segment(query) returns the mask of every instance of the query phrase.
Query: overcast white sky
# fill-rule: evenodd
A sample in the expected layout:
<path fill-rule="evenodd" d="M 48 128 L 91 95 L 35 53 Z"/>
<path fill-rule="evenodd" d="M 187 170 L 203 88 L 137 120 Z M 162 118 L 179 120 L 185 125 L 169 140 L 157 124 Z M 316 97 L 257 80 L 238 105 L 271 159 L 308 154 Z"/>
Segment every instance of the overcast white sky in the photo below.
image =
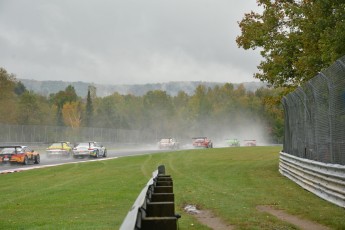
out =
<path fill-rule="evenodd" d="M 157 83 L 176 81 L 205 81 L 237 83 L 241 82 L 258 81 L 252 77 L 260 60 L 258 51 L 246 51 L 237 47 L 235 39 L 240 33 L 237 22 L 241 20 L 246 12 L 259 11 L 255 0 L 90 0 L 0 0 L 0 66 L 20 78 L 40 80 L 55 80 L 91 82 L 101 84 L 134 84 Z"/>

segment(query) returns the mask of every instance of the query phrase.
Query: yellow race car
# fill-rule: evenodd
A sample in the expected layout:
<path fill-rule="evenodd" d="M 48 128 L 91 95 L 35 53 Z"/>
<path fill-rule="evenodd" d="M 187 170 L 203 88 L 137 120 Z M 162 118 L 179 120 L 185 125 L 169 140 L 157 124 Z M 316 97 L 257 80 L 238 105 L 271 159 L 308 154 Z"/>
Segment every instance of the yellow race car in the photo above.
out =
<path fill-rule="evenodd" d="M 52 144 L 46 149 L 47 158 L 48 157 L 52 157 L 57 156 L 55 157 L 61 156 L 66 157 L 70 157 L 72 153 L 72 145 L 69 143 L 71 142 L 56 142 Z"/>
<path fill-rule="evenodd" d="M 30 163 L 39 164 L 40 162 L 40 157 L 39 153 L 35 151 L 30 149 L 28 146 L 12 145 L 10 146 L 0 146 L 0 162 L 3 163 L 21 163 L 25 165 L 29 164 Z"/>

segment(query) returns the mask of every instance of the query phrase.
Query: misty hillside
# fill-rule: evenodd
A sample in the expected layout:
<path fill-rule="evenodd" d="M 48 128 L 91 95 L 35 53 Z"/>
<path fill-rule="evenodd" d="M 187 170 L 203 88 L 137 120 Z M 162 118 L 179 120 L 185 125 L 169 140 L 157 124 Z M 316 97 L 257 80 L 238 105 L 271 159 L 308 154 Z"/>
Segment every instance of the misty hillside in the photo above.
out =
<path fill-rule="evenodd" d="M 79 81 L 77 82 L 53 81 L 42 81 L 23 79 L 17 79 L 24 84 L 27 89 L 35 92 L 42 95 L 47 96 L 52 93 L 56 93 L 59 91 L 64 90 L 68 85 L 72 85 L 75 89 L 78 96 L 82 97 L 86 97 L 89 84 L 95 86 L 97 90 L 97 96 L 102 97 L 110 95 L 116 92 L 123 95 L 130 94 L 137 96 L 142 96 L 147 92 L 153 90 L 161 90 L 166 91 L 169 95 L 173 96 L 177 95 L 179 91 L 183 91 L 190 95 L 194 94 L 194 91 L 197 86 L 201 84 L 212 88 L 218 85 L 223 85 L 226 83 L 206 82 L 199 81 L 191 82 L 172 82 L 164 83 L 144 84 L 122 85 L 109 85 L 89 83 Z M 254 91 L 261 87 L 265 87 L 267 85 L 261 82 L 246 82 L 241 84 L 243 84 L 247 91 Z M 240 84 L 232 84 L 236 87 Z"/>

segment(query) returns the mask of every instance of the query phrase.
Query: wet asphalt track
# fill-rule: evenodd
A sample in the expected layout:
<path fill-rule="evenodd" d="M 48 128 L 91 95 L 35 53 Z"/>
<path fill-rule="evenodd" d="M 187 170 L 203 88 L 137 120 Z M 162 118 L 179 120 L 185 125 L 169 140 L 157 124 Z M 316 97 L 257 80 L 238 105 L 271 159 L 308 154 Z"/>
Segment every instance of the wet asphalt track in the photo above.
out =
<path fill-rule="evenodd" d="M 72 157 L 47 158 L 44 153 L 41 153 L 41 160 L 40 164 L 31 164 L 27 165 L 17 164 L 10 164 L 8 163 L 4 164 L 0 164 L 0 174 L 16 172 L 28 170 L 36 168 L 48 167 L 52 167 L 57 165 L 73 163 L 79 163 L 98 160 L 103 160 L 112 159 L 120 157 L 132 156 L 164 152 L 164 150 L 152 149 L 141 149 L 139 150 L 108 150 L 106 159 L 102 157 L 98 158 L 79 158 L 75 159 Z"/>
<path fill-rule="evenodd" d="M 80 158 L 74 159 L 73 157 L 65 158 L 67 157 L 53 158 L 47 158 L 44 152 L 39 151 L 41 156 L 41 160 L 40 164 L 31 164 L 27 165 L 17 164 L 0 164 L 0 174 L 10 173 L 14 172 L 18 172 L 32 169 L 46 167 L 51 167 L 64 164 L 76 163 L 89 162 L 89 161 L 102 160 L 115 159 L 113 158 L 132 156 L 150 154 L 168 151 L 173 151 L 171 150 L 167 150 L 157 149 L 157 147 L 153 147 L 143 147 L 135 149 L 111 150 L 107 150 L 107 157 L 105 158 L 99 157 L 101 158 Z M 183 149 L 190 149 L 194 147 L 190 146 L 183 146 L 182 150 Z M 224 147 L 223 145 L 219 147 Z"/>

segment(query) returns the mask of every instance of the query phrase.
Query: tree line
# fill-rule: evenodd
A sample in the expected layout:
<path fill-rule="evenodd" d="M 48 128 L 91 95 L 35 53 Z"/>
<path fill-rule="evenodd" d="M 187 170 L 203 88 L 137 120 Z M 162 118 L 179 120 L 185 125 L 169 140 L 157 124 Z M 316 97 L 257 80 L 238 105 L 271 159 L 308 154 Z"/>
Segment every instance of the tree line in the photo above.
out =
<path fill-rule="evenodd" d="M 236 88 L 230 83 L 219 86 L 208 88 L 201 84 L 196 89 L 193 96 L 181 91 L 175 96 L 168 95 L 165 91 L 157 90 L 149 91 L 142 96 L 124 95 L 117 93 L 104 97 L 97 97 L 97 88 L 89 86 L 88 93 L 84 98 L 77 95 L 73 86 L 69 86 L 64 90 L 57 92 L 46 97 L 27 90 L 21 82 L 16 80 L 15 75 L 7 73 L 6 69 L 0 68 L 0 123 L 9 124 L 66 126 L 74 128 L 85 127 L 92 127 L 137 130 L 147 130 L 157 133 L 157 136 L 179 136 L 210 135 L 214 133 L 232 133 L 236 137 L 236 132 L 240 132 L 244 129 L 249 130 L 259 124 L 273 141 L 278 142 L 282 139 L 283 131 L 283 118 L 281 106 L 269 102 L 275 97 L 282 92 L 278 89 L 261 88 L 253 92 L 246 91 L 243 84 Z"/>

